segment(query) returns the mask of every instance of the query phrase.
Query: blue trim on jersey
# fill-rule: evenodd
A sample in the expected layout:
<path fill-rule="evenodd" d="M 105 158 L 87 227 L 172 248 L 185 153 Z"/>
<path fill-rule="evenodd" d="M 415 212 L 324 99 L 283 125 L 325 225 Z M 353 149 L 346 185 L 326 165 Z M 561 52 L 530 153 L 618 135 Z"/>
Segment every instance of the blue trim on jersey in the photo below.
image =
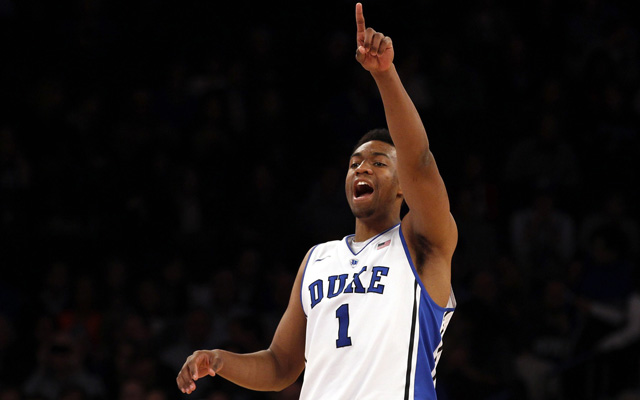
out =
<path fill-rule="evenodd" d="M 360 253 L 371 243 L 376 239 L 382 235 L 393 229 L 399 225 L 400 225 L 400 223 L 391 227 L 375 236 L 368 241 L 357 253 L 353 251 L 353 250 L 350 245 L 348 239 L 355 236 L 355 234 L 352 234 L 345 236 L 343 240 L 344 240 L 348 248 L 354 256 L 358 255 Z"/>
<path fill-rule="evenodd" d="M 419 322 L 419 338 L 417 346 L 417 355 L 414 385 L 414 399 L 436 399 L 435 386 L 432 376 L 432 372 L 435 368 L 435 361 L 434 352 L 439 344 L 441 343 L 442 337 L 440 333 L 440 327 L 436 328 L 435 332 L 429 330 L 429 323 L 434 317 L 430 311 L 428 301 L 425 296 L 421 296 L 420 301 L 419 314 L 418 318 Z M 442 317 L 440 316 L 439 320 L 442 321 Z"/>
<path fill-rule="evenodd" d="M 315 245 L 311 250 L 309 253 L 307 260 L 304 267 L 303 274 L 301 279 L 300 294 L 301 307 L 303 312 L 305 315 L 305 317 L 308 317 L 304 309 L 303 295 L 302 294 L 304 279 L 309 262 L 311 259 L 313 253 L 317 247 L 319 245 Z"/>
<path fill-rule="evenodd" d="M 435 387 L 431 373 L 435 368 L 436 361 L 434 354 L 442 341 L 442 336 L 440 331 L 444 318 L 444 314 L 449 311 L 454 311 L 456 308 L 443 307 L 437 304 L 430 296 L 418 274 L 412 259 L 401 227 L 399 227 L 399 233 L 406 256 L 416 280 L 421 289 L 421 295 L 419 301 L 418 323 L 419 337 L 416 350 L 417 352 L 414 385 L 414 399 L 436 399 Z"/>

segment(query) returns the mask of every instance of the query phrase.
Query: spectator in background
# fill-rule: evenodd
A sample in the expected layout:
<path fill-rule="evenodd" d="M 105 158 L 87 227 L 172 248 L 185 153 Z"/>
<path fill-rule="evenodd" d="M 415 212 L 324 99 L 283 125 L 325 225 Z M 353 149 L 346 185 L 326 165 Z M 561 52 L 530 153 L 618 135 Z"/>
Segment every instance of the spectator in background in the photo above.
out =
<path fill-rule="evenodd" d="M 90 400 L 85 389 L 79 386 L 72 385 L 66 387 L 62 389 L 56 398 L 56 400 Z"/>
<path fill-rule="evenodd" d="M 134 379 L 129 379 L 123 382 L 119 388 L 118 400 L 145 400 L 146 394 L 146 389 L 142 383 Z"/>
<path fill-rule="evenodd" d="M 138 284 L 136 290 L 136 309 L 138 314 L 144 319 L 145 323 L 150 329 L 149 333 L 151 337 L 160 337 L 166 328 L 167 321 L 163 295 L 159 284 L 156 279 L 151 278 L 147 278 L 141 280 Z"/>
<path fill-rule="evenodd" d="M 458 326 L 461 331 L 454 330 L 448 349 L 453 353 L 444 366 L 444 380 L 459 383 L 454 386 L 448 386 L 446 390 L 453 399 L 488 399 L 504 395 L 512 381 L 511 355 L 514 323 L 504 311 L 505 304 L 510 299 L 503 299 L 494 271 L 481 269 L 474 274 L 470 283 L 470 292 L 467 298 L 460 300 L 456 317 L 462 321 Z"/>
<path fill-rule="evenodd" d="M 171 346 L 161 351 L 160 357 L 164 365 L 174 371 L 180 369 L 184 363 L 184 359 L 190 354 L 196 350 L 202 348 L 214 348 L 220 338 L 213 335 L 213 324 L 211 312 L 203 308 L 192 308 L 188 313 L 185 322 L 182 337 L 174 341 Z M 223 337 L 227 338 L 228 334 Z"/>
<path fill-rule="evenodd" d="M 599 370 L 604 372 L 607 387 L 601 389 L 609 395 L 614 395 L 628 389 L 638 388 L 640 373 L 640 330 L 640 283 L 636 277 L 633 291 L 629 295 L 625 303 L 619 307 L 596 301 L 580 301 L 579 306 L 592 317 L 610 324 L 614 328 L 596 342 L 593 350 L 600 366 Z M 636 269 L 636 276 L 640 273 Z"/>
<path fill-rule="evenodd" d="M 20 400 L 22 399 L 21 392 L 17 387 L 9 386 L 7 387 L 1 387 L 0 390 L 0 400 Z"/>
<path fill-rule="evenodd" d="M 215 390 L 210 393 L 206 398 L 206 400 L 230 400 L 233 398 L 227 392 L 220 390 Z"/>
<path fill-rule="evenodd" d="M 528 207 L 518 210 L 511 216 L 510 225 L 511 245 L 518 264 L 523 268 L 532 286 L 543 284 L 547 279 L 563 276 L 566 264 L 573 258 L 575 250 L 575 229 L 573 220 L 568 214 L 556 207 L 554 193 L 547 189 L 543 189 L 538 191 Z"/>
<path fill-rule="evenodd" d="M 593 233 L 590 242 L 590 251 L 583 261 L 579 280 L 574 290 L 577 296 L 587 301 L 594 301 L 606 303 L 616 306 L 622 306 L 633 291 L 633 276 L 635 267 L 628 257 L 628 247 L 625 243 L 623 233 L 614 227 L 605 226 Z"/>
<path fill-rule="evenodd" d="M 598 210 L 594 210 L 585 216 L 580 227 L 579 234 L 579 239 L 580 249 L 584 254 L 590 251 L 591 240 L 594 233 L 598 230 L 608 226 L 619 231 L 621 235 L 620 239 L 628 249 L 630 257 L 636 258 L 640 251 L 640 227 L 637 220 L 631 216 L 628 203 L 630 198 L 622 192 L 615 191 L 604 194 L 603 203 Z"/>
<path fill-rule="evenodd" d="M 593 233 L 589 246 L 591 250 L 581 262 L 578 278 L 573 288 L 576 305 L 582 310 L 579 330 L 576 339 L 574 361 L 566 371 L 564 381 L 565 386 L 578 396 L 600 396 L 609 395 L 611 382 L 629 379 L 627 373 L 637 366 L 635 357 L 632 362 L 622 362 L 622 358 L 609 365 L 606 357 L 601 357 L 597 354 L 604 348 L 612 349 L 621 338 L 615 339 L 616 331 L 625 319 L 622 315 L 635 312 L 635 298 L 634 275 L 637 271 L 635 266 L 628 258 L 628 249 L 625 245 L 622 232 L 607 225 Z M 603 379 L 591 380 L 588 386 L 579 386 L 578 383 L 584 381 L 594 373 Z M 628 345 L 632 347 L 635 327 L 631 324 L 630 334 Z M 624 370 L 620 372 L 615 370 L 619 366 Z M 611 310 L 617 310 L 615 317 Z M 623 339 L 629 332 L 622 334 Z"/>
<path fill-rule="evenodd" d="M 467 156 L 457 190 L 453 204 L 457 224 L 460 232 L 458 245 L 456 249 L 455 266 L 452 271 L 457 280 L 468 282 L 472 274 L 479 269 L 488 268 L 495 264 L 499 249 L 498 232 L 495 221 L 497 206 L 497 196 L 496 187 L 490 183 L 487 177 L 485 159 L 481 154 L 473 153 Z"/>
<path fill-rule="evenodd" d="M 103 312 L 103 338 L 107 345 L 112 345 L 118 327 L 122 319 L 133 307 L 131 295 L 132 289 L 132 284 L 130 281 L 131 272 L 126 264 L 121 260 L 115 258 L 105 262 L 100 269 L 104 272 L 98 276 L 100 290 L 103 294 L 103 301 L 101 305 Z"/>
<path fill-rule="evenodd" d="M 564 199 L 573 199 L 572 195 L 580 180 L 580 171 L 575 151 L 571 144 L 562 138 L 560 122 L 554 114 L 547 113 L 541 117 L 534 136 L 526 137 L 515 144 L 508 153 L 505 169 L 505 178 L 512 198 L 516 206 L 521 205 L 526 196 L 533 189 L 541 187 L 553 188 L 557 195 Z"/>
<path fill-rule="evenodd" d="M 571 360 L 575 344 L 577 329 L 573 304 L 568 299 L 566 285 L 559 279 L 548 279 L 540 292 L 536 294 L 534 303 L 526 309 L 527 318 L 522 321 L 524 325 L 520 333 L 525 339 L 525 345 L 515 359 L 515 364 L 518 376 L 526 386 L 529 400 L 543 400 L 557 397 L 560 393 L 557 379 L 553 373 Z"/>
<path fill-rule="evenodd" d="M 585 254 L 581 267 L 575 291 L 578 296 L 588 300 L 603 302 L 618 306 L 622 305 L 633 290 L 633 279 L 636 267 L 630 256 L 628 243 L 625 239 L 625 233 L 615 225 L 604 225 L 592 233 L 589 243 L 589 252 Z"/>
<path fill-rule="evenodd" d="M 150 389 L 147 393 L 145 400 L 168 400 L 168 396 L 167 396 L 166 392 L 160 389 L 154 388 L 155 389 Z"/>
<path fill-rule="evenodd" d="M 202 229 L 203 217 L 203 211 L 199 186 L 200 186 L 200 181 L 196 172 L 191 169 L 187 169 L 184 173 L 181 190 L 176 199 L 179 217 L 179 228 L 181 232 L 186 235 L 194 234 L 198 232 Z"/>
<path fill-rule="evenodd" d="M 76 386 L 82 389 L 85 393 L 94 398 L 104 398 L 105 392 L 104 384 L 100 378 L 87 371 L 83 364 L 84 357 L 75 338 L 63 331 L 57 331 L 50 340 L 41 350 L 39 364 L 36 369 L 27 380 L 24 387 L 25 395 L 39 395 L 49 400 L 56 400 L 63 390 L 71 386 Z"/>
<path fill-rule="evenodd" d="M 153 387 L 156 392 L 163 391 L 167 393 L 171 386 L 167 383 L 173 379 L 174 371 L 163 364 L 156 354 L 156 352 L 150 352 L 146 353 L 140 353 L 136 354 L 130 359 L 126 374 L 126 378 L 123 382 L 134 380 L 142 384 L 144 388 L 149 390 Z"/>
<path fill-rule="evenodd" d="M 102 322 L 103 316 L 96 299 L 96 287 L 93 281 L 93 277 L 89 275 L 77 277 L 74 283 L 74 288 L 70 305 L 57 316 L 57 324 L 62 330 L 71 332 L 76 340 L 88 350 L 99 349 L 101 344 Z"/>
<path fill-rule="evenodd" d="M 42 288 L 39 294 L 39 302 L 36 306 L 39 310 L 43 310 L 49 315 L 55 317 L 65 310 L 69 305 L 71 301 L 70 293 L 72 292 L 71 287 L 70 268 L 68 264 L 64 262 L 57 262 L 52 264 L 45 277 Z"/>
<path fill-rule="evenodd" d="M 195 341 L 201 341 L 205 347 L 230 340 L 229 331 L 229 326 L 234 316 L 247 313 L 247 305 L 242 303 L 240 297 L 242 284 L 238 281 L 236 272 L 225 266 L 219 266 L 217 270 L 212 272 L 209 279 L 202 282 L 195 282 L 191 285 L 189 294 L 190 300 L 190 310 L 184 321 L 187 330 L 182 330 L 180 335 L 184 336 L 182 340 L 182 345 L 191 348 Z M 178 356 L 174 365 L 182 365 L 185 361 Z M 203 337 L 205 325 L 207 329 L 207 338 Z M 207 327 L 204 323 L 205 315 L 208 320 Z M 174 340 L 172 345 L 177 345 Z"/>

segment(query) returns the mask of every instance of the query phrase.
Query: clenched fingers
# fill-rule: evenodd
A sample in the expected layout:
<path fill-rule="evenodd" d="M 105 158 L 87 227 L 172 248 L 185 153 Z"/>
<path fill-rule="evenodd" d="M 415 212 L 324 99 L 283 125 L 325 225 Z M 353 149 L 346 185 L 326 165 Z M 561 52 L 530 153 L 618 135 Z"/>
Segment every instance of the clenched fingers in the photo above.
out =
<path fill-rule="evenodd" d="M 379 47 L 384 37 L 383 33 L 377 32 L 372 36 L 371 41 L 371 43 L 369 47 L 369 52 L 370 50 L 371 55 L 376 56 L 379 52 Z"/>
<path fill-rule="evenodd" d="M 376 51 L 378 56 L 382 56 L 386 50 L 391 48 L 393 47 L 391 38 L 387 36 L 384 36 L 380 43 L 377 50 Z"/>
<path fill-rule="evenodd" d="M 372 56 L 382 55 L 387 49 L 392 47 L 392 42 L 390 37 L 386 36 L 382 32 L 377 32 L 371 28 L 367 28 L 364 33 L 364 40 L 362 45 L 357 47 L 360 53 L 368 53 Z"/>

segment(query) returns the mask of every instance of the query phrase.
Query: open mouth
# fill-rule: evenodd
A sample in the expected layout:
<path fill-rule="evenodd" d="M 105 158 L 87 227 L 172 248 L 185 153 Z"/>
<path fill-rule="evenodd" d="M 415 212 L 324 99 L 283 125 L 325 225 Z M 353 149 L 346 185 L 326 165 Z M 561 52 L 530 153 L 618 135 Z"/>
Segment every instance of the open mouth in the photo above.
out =
<path fill-rule="evenodd" d="M 354 197 L 357 199 L 372 194 L 374 191 L 373 187 L 368 183 L 364 181 L 359 181 L 355 183 L 354 193 Z"/>

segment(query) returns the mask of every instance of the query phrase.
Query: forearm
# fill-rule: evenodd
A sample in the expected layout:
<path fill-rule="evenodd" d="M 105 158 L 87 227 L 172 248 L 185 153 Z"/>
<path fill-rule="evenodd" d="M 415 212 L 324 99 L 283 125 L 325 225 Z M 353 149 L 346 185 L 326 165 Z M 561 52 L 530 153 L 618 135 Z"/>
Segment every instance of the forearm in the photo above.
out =
<path fill-rule="evenodd" d="M 221 367 L 217 369 L 217 374 L 234 383 L 249 389 L 261 391 L 280 391 L 292 384 L 301 374 L 305 366 L 305 342 L 306 320 L 300 301 L 300 285 L 309 254 L 309 251 L 300 265 L 290 297 L 290 303 L 277 328 L 272 341 L 268 349 L 248 354 L 238 354 L 222 350 L 214 350 L 221 362 Z"/>
<path fill-rule="evenodd" d="M 428 154 L 429 144 L 425 129 L 419 114 L 405 89 L 393 64 L 388 70 L 379 72 L 371 72 L 376 83 L 380 93 L 384 108 L 388 127 L 399 155 L 408 155 L 410 159 L 412 155 L 420 160 Z"/>
<path fill-rule="evenodd" d="M 296 371 L 290 366 L 281 365 L 274 353 L 270 349 L 248 354 L 239 354 L 221 350 L 216 350 L 222 361 L 222 365 L 216 374 L 238 385 L 252 390 L 261 391 L 279 391 L 287 387 L 294 382 L 299 375 L 301 371 Z"/>
<path fill-rule="evenodd" d="M 387 68 L 372 69 L 371 73 L 378 87 L 384 107 L 388 128 L 395 146 L 397 158 L 397 173 L 403 198 L 411 212 L 405 216 L 407 230 L 428 239 L 433 249 L 440 249 L 447 259 L 453 253 L 457 240 L 457 229 L 451 213 L 447 191 L 430 148 L 428 137 L 419 114 L 403 85 L 393 63 Z M 442 271 L 443 303 L 448 299 L 450 274 L 450 263 L 442 263 Z"/>

